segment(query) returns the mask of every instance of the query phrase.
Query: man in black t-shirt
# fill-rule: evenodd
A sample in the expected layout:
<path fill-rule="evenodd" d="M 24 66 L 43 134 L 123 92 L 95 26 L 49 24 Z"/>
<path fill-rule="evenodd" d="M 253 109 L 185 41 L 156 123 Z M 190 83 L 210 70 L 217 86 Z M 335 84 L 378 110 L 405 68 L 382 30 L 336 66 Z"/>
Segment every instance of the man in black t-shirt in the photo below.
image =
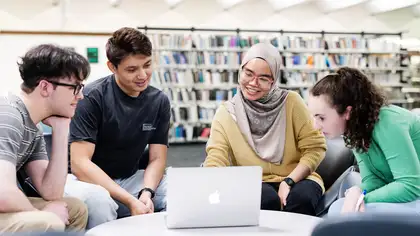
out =
<path fill-rule="evenodd" d="M 84 99 L 80 101 L 70 127 L 70 158 L 72 175 L 69 176 L 66 186 L 66 194 L 84 199 L 89 211 L 89 220 L 87 229 L 103 223 L 123 216 L 145 214 L 166 209 L 166 183 L 164 173 L 166 164 L 170 118 L 170 103 L 166 95 L 161 91 L 148 85 L 152 72 L 152 46 L 148 37 L 137 30 L 132 28 L 121 28 L 114 33 L 107 43 L 106 50 L 108 60 L 107 64 L 112 74 L 88 84 L 84 90 Z M 141 160 L 147 144 L 149 148 L 148 160 Z M 146 168 L 140 166 L 142 162 L 148 163 Z"/>

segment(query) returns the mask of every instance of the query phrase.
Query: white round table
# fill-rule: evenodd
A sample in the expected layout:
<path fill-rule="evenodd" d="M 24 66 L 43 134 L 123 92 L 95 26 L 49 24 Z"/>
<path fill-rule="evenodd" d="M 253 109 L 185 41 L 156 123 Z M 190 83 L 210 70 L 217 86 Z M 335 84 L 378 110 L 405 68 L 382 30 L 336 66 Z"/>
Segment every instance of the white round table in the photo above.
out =
<path fill-rule="evenodd" d="M 290 213 L 275 211 L 266 211 L 262 210 L 260 216 L 260 225 L 252 227 L 231 227 L 209 228 L 179 229 L 167 229 L 165 221 L 166 212 L 129 217 L 105 223 L 91 229 L 84 235 L 89 236 L 109 236 L 122 235 L 126 236 L 135 235 L 208 235 L 272 235 L 283 236 L 287 235 L 294 236 L 310 236 L 314 227 L 323 219 L 315 217 L 299 214 Z"/>

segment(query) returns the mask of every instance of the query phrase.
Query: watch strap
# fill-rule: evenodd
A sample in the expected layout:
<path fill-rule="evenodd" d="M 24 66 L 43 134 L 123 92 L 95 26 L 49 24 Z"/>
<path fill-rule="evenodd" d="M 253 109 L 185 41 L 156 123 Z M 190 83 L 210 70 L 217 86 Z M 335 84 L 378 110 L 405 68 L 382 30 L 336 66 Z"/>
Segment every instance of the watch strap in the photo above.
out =
<path fill-rule="evenodd" d="M 295 181 L 291 178 L 290 177 L 286 177 L 283 181 L 288 185 L 291 187 L 293 187 L 295 185 Z"/>
<path fill-rule="evenodd" d="M 151 196 L 151 199 L 153 199 L 155 195 L 155 191 L 154 191 L 151 189 L 146 187 L 146 188 L 141 189 L 138 195 L 138 198 L 140 198 L 140 197 L 144 191 L 146 191 L 150 192 Z"/>

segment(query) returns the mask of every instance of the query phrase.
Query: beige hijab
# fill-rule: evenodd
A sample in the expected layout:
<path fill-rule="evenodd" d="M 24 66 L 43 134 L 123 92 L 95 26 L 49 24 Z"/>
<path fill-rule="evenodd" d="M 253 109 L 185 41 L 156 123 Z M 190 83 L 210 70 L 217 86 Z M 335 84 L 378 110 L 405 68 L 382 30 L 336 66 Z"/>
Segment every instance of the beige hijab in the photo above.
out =
<path fill-rule="evenodd" d="M 240 69 L 250 61 L 255 58 L 259 58 L 265 60 L 268 64 L 271 70 L 274 81 L 271 89 L 267 95 L 256 101 L 251 101 L 246 99 L 239 88 L 237 93 L 230 101 L 226 102 L 226 107 L 238 125 L 242 133 L 252 148 L 261 159 L 274 163 L 281 163 L 283 156 L 285 141 L 286 124 L 285 103 L 288 92 L 279 88 L 277 84 L 277 81 L 281 71 L 281 58 L 278 49 L 272 45 L 267 43 L 259 43 L 252 46 L 247 52 L 243 59 Z"/>

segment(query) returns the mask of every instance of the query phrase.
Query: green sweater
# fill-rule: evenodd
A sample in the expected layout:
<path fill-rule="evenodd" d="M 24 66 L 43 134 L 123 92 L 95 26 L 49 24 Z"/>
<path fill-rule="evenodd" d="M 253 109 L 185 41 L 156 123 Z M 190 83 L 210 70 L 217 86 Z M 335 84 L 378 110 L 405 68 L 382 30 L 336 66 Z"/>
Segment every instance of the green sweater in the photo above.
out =
<path fill-rule="evenodd" d="M 378 122 L 373 131 L 371 146 L 367 153 L 360 153 L 353 151 L 357 160 L 362 178 L 362 189 L 366 190 L 365 203 L 380 202 L 400 203 L 413 201 L 420 198 L 420 117 L 405 109 L 392 105 L 386 106 L 381 109 Z"/>

